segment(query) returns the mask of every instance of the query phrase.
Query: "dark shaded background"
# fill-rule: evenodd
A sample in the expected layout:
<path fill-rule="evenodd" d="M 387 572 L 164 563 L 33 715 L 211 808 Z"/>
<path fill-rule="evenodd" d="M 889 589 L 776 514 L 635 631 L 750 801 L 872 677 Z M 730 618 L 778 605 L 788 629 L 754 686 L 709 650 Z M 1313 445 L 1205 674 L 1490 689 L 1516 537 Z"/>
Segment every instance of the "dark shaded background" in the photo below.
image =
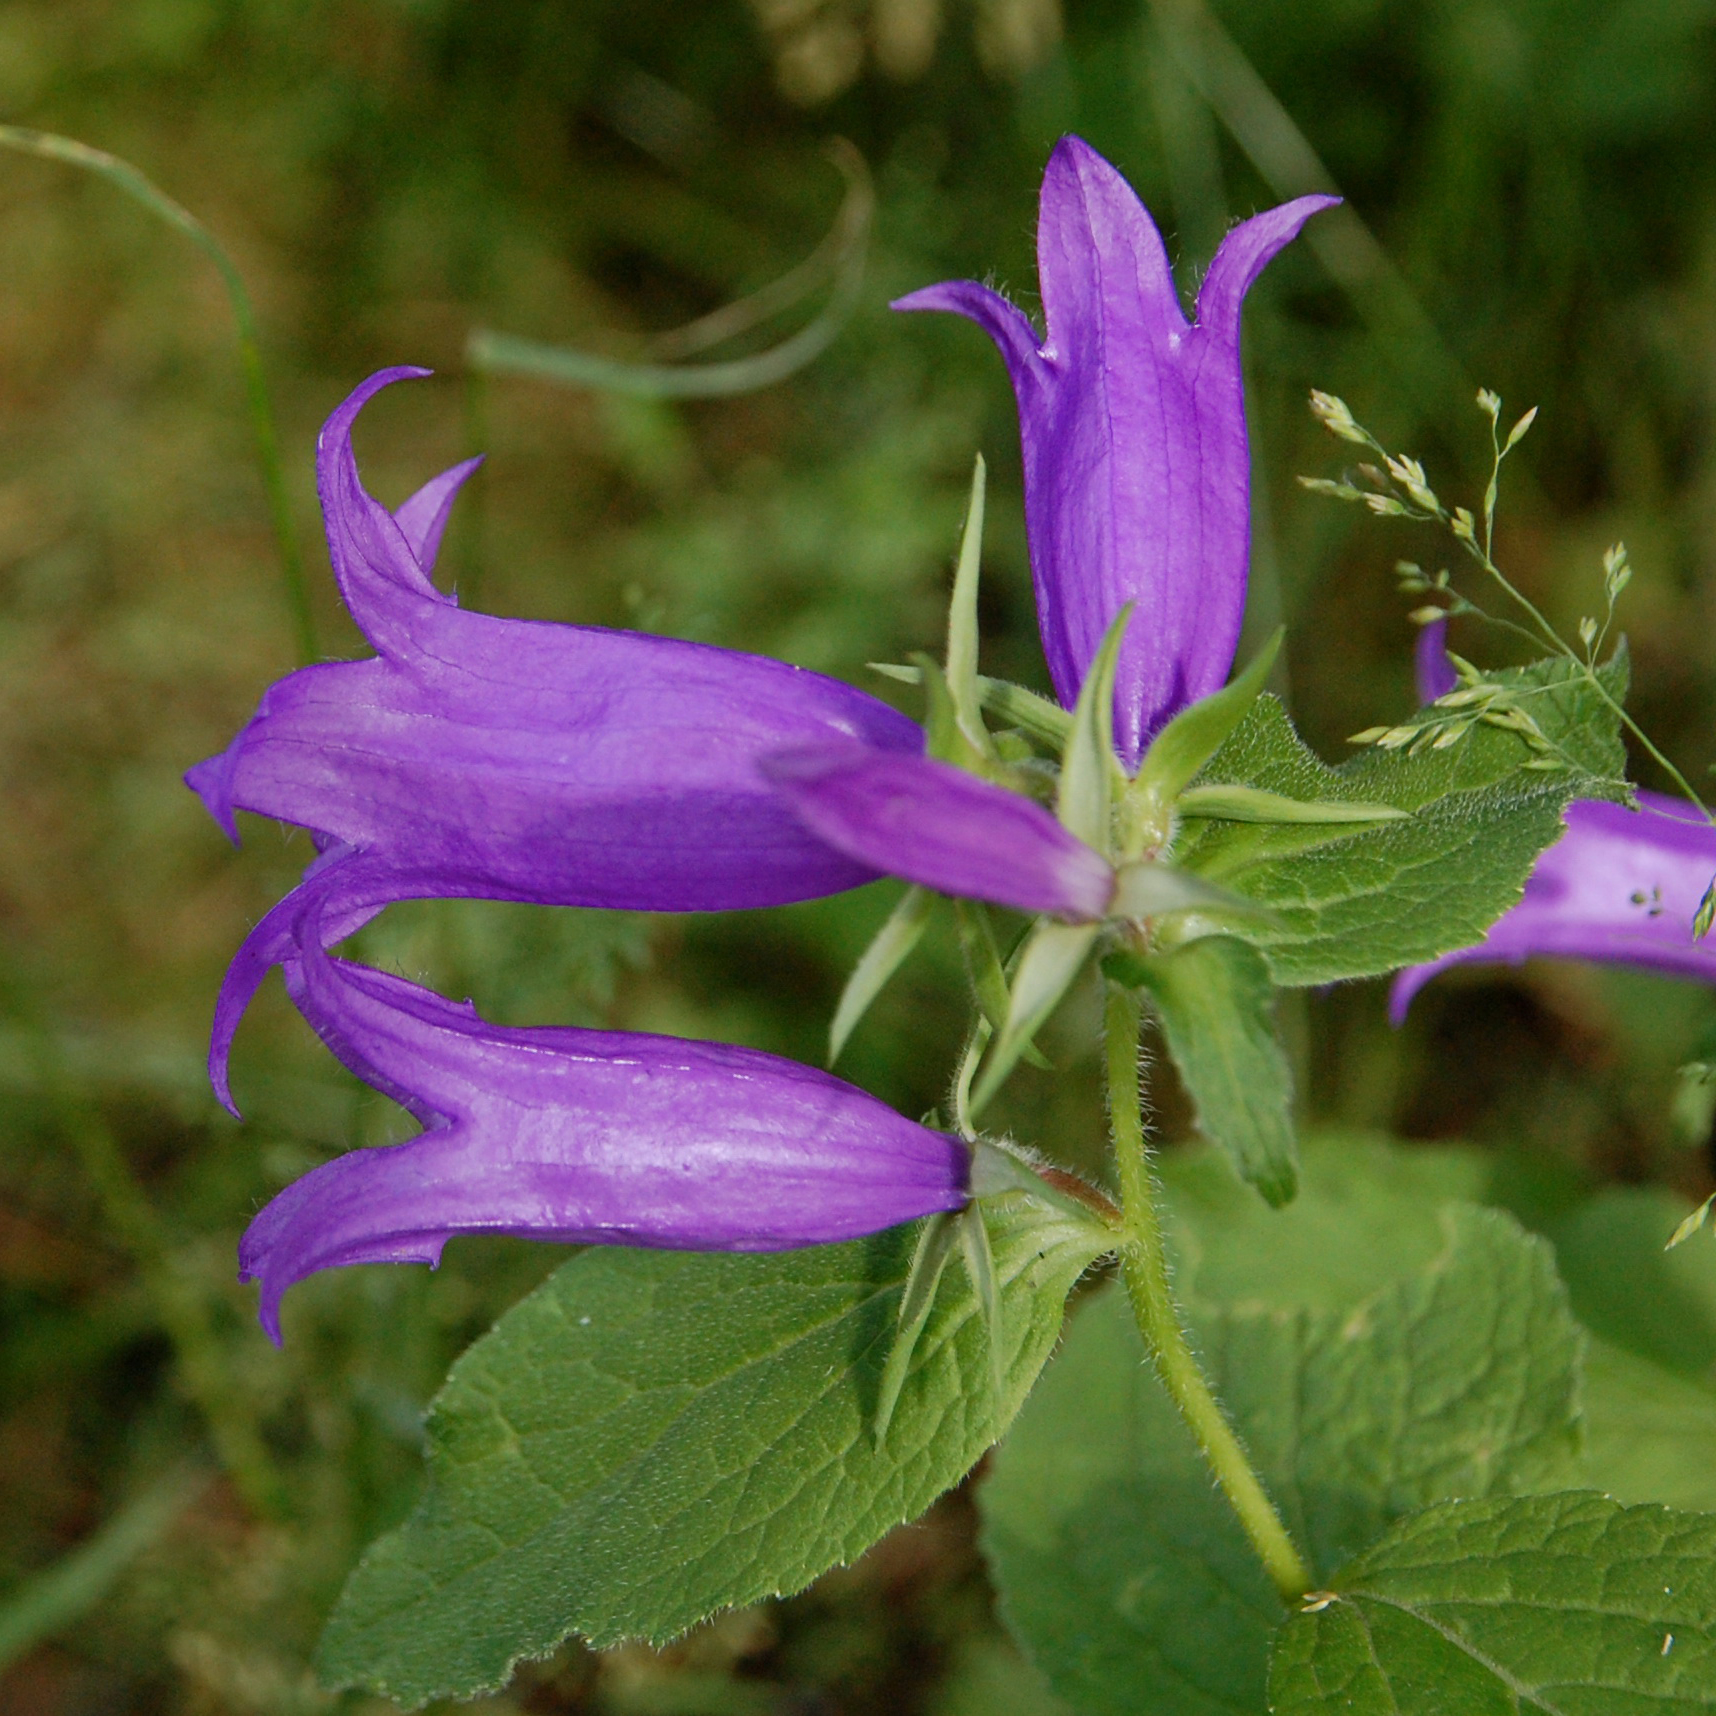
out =
<path fill-rule="evenodd" d="M 490 451 L 446 554 L 468 602 L 510 614 L 638 626 L 770 652 L 869 684 L 863 663 L 933 644 L 973 450 L 994 472 L 984 600 L 986 667 L 1038 683 L 1010 394 L 988 342 L 954 318 L 889 316 L 888 297 L 946 276 L 992 275 L 1031 305 L 1035 182 L 1055 136 L 1074 128 L 1117 161 L 1157 213 L 1190 287 L 1229 221 L 1305 188 L 1314 151 L 1383 248 L 1296 245 L 1251 295 L 1246 342 L 1256 453 L 1253 633 L 1286 617 L 1294 713 L 1322 751 L 1410 706 L 1409 629 L 1389 568 L 1442 550 L 1300 492 L 1292 476 L 1340 462 L 1303 407 L 1309 385 L 1329 387 L 1469 501 L 1482 445 L 1476 383 L 1543 410 L 1504 499 L 1498 558 L 1560 623 L 1598 605 L 1602 548 L 1624 536 L 1639 572 L 1625 602 L 1640 717 L 1696 781 L 1712 758 L 1716 489 L 1716 4 L 1711 0 L 1217 0 L 1223 37 L 1185 0 L 794 0 L 339 0 L 13 0 L 0 11 L 0 119 L 66 132 L 136 161 L 222 236 L 257 295 L 325 649 L 358 653 L 320 556 L 309 460 L 318 421 L 370 369 L 421 361 L 439 375 L 379 399 L 358 432 L 367 481 L 390 504 L 476 444 Z M 233 855 L 177 777 L 227 738 L 292 651 L 223 295 L 202 258 L 110 187 L 61 167 L 0 155 L 0 1118 L 0 1703 L 9 1713 L 289 1713 L 389 1707 L 320 1695 L 304 1667 L 318 1621 L 360 1545 L 410 1506 L 419 1411 L 453 1355 L 558 1259 L 551 1247 L 458 1241 L 443 1268 L 339 1271 L 295 1290 L 277 1355 L 232 1279 L 236 1235 L 265 1197 L 333 1151 L 409 1131 L 398 1112 L 339 1073 L 272 986 L 242 1034 L 235 1081 L 250 1122 L 224 1118 L 202 1081 L 203 1032 L 224 960 L 310 852 L 257 822 Z M 1707 1114 L 1674 1114 L 1675 1074 L 1715 1015 L 1701 988 L 1568 966 L 1445 978 L 1393 1035 L 1374 984 L 1289 1003 L 1308 1117 L 1491 1142 L 1542 1219 L 1598 1177 L 1708 1188 Z M 539 1712 L 1050 1711 L 997 1632 L 962 1494 L 797 1600 L 718 1621 L 669 1653 L 567 1651 L 482 1708 Z M 597 1021 L 744 1041 L 814 1060 L 844 973 L 893 897 L 887 887 L 769 915 L 655 922 L 473 903 L 396 909 L 364 938 L 366 956 L 463 995 L 505 1022 Z M 818 364 L 769 392 L 690 407 L 465 378 L 460 353 L 472 323 L 637 357 L 655 334 L 765 283 L 812 248 L 840 198 L 821 143 L 838 132 L 864 150 L 881 199 L 863 308 Z M 856 1037 L 842 1070 L 912 1113 L 936 1100 L 960 1027 L 957 955 L 932 944 Z M 1052 1034 L 1060 1081 L 1025 1074 L 1008 1117 L 1022 1136 L 1093 1168 L 1101 1145 L 1091 1007 L 1075 997 Z M 57 1560 L 183 1468 L 187 1489 L 108 1568 Z M 1508 644 L 1467 632 L 1457 647 L 1494 661 Z M 1163 1132 L 1183 1131 L 1176 1092 L 1160 1090 Z"/>

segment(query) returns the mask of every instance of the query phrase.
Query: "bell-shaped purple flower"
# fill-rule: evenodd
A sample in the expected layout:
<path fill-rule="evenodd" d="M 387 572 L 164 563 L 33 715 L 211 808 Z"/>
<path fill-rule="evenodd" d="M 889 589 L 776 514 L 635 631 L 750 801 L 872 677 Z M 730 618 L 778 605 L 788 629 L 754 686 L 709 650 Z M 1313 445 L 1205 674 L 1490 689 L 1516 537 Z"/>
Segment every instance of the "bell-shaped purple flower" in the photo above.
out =
<path fill-rule="evenodd" d="M 1686 801 L 1640 789 L 1637 812 L 1607 801 L 1577 800 L 1566 809 L 1564 835 L 1538 857 L 1521 899 L 1491 926 L 1481 943 L 1399 971 L 1390 990 L 1390 1017 L 1401 1024 L 1416 993 L 1439 972 L 1461 963 L 1518 963 L 1532 957 L 1562 957 L 1624 965 L 1716 983 L 1716 950 L 1692 938 L 1692 922 L 1716 866 L 1716 830 Z M 1420 699 L 1429 703 L 1458 683 L 1445 651 L 1446 622 L 1434 622 L 1419 634 L 1416 664 Z"/>
<path fill-rule="evenodd" d="M 261 1282 L 261 1322 L 278 1342 L 280 1300 L 289 1285 L 322 1268 L 361 1262 L 435 1262 L 455 1233 L 495 1233 L 567 1243 L 609 1243 L 700 1250 L 777 1250 L 853 1238 L 967 1202 L 969 1152 L 957 1138 L 915 1124 L 855 1087 L 817 1070 L 755 1050 L 651 1035 L 561 1028 L 504 1029 L 408 981 L 328 956 L 313 884 L 284 968 L 289 993 L 325 1043 L 352 1071 L 405 1106 L 427 1129 L 405 1144 L 354 1150 L 317 1168 L 281 1192 L 252 1220 L 240 1246 L 241 1278 Z"/>
<path fill-rule="evenodd" d="M 1115 169 L 1080 139 L 1066 136 L 1056 147 L 1043 178 L 1038 227 L 1038 269 L 1047 334 L 1040 342 L 1029 320 L 1005 298 L 969 280 L 928 287 L 896 301 L 898 310 L 955 310 L 989 332 L 1008 364 L 1019 407 L 1030 548 L 1042 640 L 1056 693 L 1069 708 L 1104 635 L 1124 604 L 1136 605 L 1116 677 L 1114 735 L 1117 752 L 1130 770 L 1161 726 L 1178 710 L 1220 688 L 1233 661 L 1245 603 L 1249 537 L 1248 456 L 1239 343 L 1241 300 L 1262 269 L 1312 215 L 1340 199 L 1304 196 L 1242 223 L 1223 240 L 1198 294 L 1196 320 L 1188 325 L 1180 306 L 1163 243 L 1146 209 Z"/>
<path fill-rule="evenodd" d="M 464 611 L 428 577 L 454 495 L 476 461 L 452 468 L 391 514 L 362 488 L 351 445 L 351 427 L 364 402 L 390 381 L 426 371 L 396 368 L 370 377 L 328 419 L 318 445 L 318 481 L 335 575 L 350 612 L 379 655 L 305 668 L 276 683 L 226 751 L 192 769 L 185 778 L 235 840 L 235 807 L 303 826 L 338 864 L 347 917 L 342 934 L 393 898 L 469 896 L 583 906 L 675 911 L 758 907 L 827 894 L 871 880 L 874 873 L 814 838 L 758 771 L 757 758 L 790 746 L 855 739 L 885 751 L 921 752 L 922 730 L 879 700 L 835 680 L 762 657 L 627 631 L 505 619 Z M 238 960 L 222 1006 L 240 1005 L 266 969 L 281 923 L 264 923 Z"/>

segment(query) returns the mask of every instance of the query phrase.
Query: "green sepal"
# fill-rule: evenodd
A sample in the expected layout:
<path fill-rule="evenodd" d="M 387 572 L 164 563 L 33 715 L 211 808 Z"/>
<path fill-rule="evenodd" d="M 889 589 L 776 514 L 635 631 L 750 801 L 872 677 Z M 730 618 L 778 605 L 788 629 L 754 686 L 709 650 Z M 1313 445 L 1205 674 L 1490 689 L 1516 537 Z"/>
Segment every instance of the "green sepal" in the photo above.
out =
<path fill-rule="evenodd" d="M 937 1289 L 957 1233 L 961 1212 L 936 1212 L 923 1221 L 908 1271 L 898 1313 L 898 1328 L 880 1380 L 872 1434 L 878 1446 L 883 1444 L 919 1340 L 934 1304 Z"/>
<path fill-rule="evenodd" d="M 981 902 L 957 898 L 954 903 L 962 950 L 979 1010 L 993 1031 L 999 1031 L 1005 1022 L 1010 1004 L 1006 971 L 995 939 L 990 914 Z M 1051 1067 L 1048 1059 L 1027 1042 L 1020 1055 L 1029 1063 L 1046 1071 Z"/>
<path fill-rule="evenodd" d="M 1174 808 L 1182 818 L 1204 818 L 1258 824 L 1318 824 L 1369 823 L 1404 820 L 1411 812 L 1387 805 L 1350 801 L 1303 801 L 1252 787 L 1237 785 L 1213 785 L 1189 788 L 1180 795 Z"/>
<path fill-rule="evenodd" d="M 971 1102 L 971 1112 L 980 1112 L 1014 1068 L 1024 1048 L 1076 978 L 1097 936 L 1099 925 L 1061 923 L 1051 918 L 1038 919 L 1024 944 L 1010 992 L 1009 1011 L 1003 1029 L 997 1034 Z"/>
<path fill-rule="evenodd" d="M 976 684 L 983 707 L 992 711 L 1005 725 L 1019 729 L 1058 755 L 1071 734 L 1072 718 L 1070 713 L 1050 699 L 1011 682 L 978 675 Z M 871 670 L 899 683 L 916 686 L 922 683 L 922 669 L 914 665 L 872 662 L 867 664 Z"/>
<path fill-rule="evenodd" d="M 1292 1115 L 1292 1078 L 1273 1018 L 1273 987 L 1265 960 L 1253 947 L 1230 936 L 1207 936 L 1186 943 L 1170 952 L 1104 963 L 1111 976 L 1124 969 L 1127 979 L 1146 993 L 1195 1110 L 1200 1131 L 1229 1154 L 1240 1174 L 1274 1207 L 1290 1202 L 1297 1188 L 1298 1158 Z"/>
<path fill-rule="evenodd" d="M 926 751 L 930 757 L 986 778 L 992 773 L 987 748 L 974 743 L 959 720 L 954 699 L 942 669 L 925 654 L 916 658 L 926 693 Z"/>
<path fill-rule="evenodd" d="M 1130 603 L 1121 609 L 1108 629 L 1088 669 L 1073 712 L 1071 733 L 1063 756 L 1056 811 L 1063 826 L 1098 852 L 1108 855 L 1112 842 L 1112 810 L 1116 785 L 1123 779 L 1113 751 L 1113 685 L 1118 653 L 1134 608 Z"/>
<path fill-rule="evenodd" d="M 945 675 L 956 721 L 973 746 L 985 751 L 989 749 L 988 734 L 982 719 L 977 670 L 979 642 L 978 623 L 978 585 L 985 510 L 986 464 L 980 452 L 976 457 L 949 614 L 945 658 Z"/>
<path fill-rule="evenodd" d="M 981 1312 L 986 1333 L 989 1358 L 989 1376 L 993 1399 L 999 1403 L 1004 1387 L 1000 1291 L 993 1253 L 981 1207 L 974 1201 L 956 1218 L 963 1257 L 976 1302 Z"/>
<path fill-rule="evenodd" d="M 832 1065 L 839 1057 L 849 1037 L 874 1000 L 920 940 L 936 902 L 936 895 L 914 885 L 907 889 L 855 965 L 844 988 L 830 1027 L 828 1065 Z"/>
<path fill-rule="evenodd" d="M 1125 815 L 1128 827 L 1147 832 L 1153 827 L 1165 829 L 1174 802 L 1240 723 L 1261 692 L 1281 647 L 1285 629 L 1279 627 L 1243 672 L 1222 689 L 1181 711 L 1163 728 L 1149 748 L 1128 791 Z"/>

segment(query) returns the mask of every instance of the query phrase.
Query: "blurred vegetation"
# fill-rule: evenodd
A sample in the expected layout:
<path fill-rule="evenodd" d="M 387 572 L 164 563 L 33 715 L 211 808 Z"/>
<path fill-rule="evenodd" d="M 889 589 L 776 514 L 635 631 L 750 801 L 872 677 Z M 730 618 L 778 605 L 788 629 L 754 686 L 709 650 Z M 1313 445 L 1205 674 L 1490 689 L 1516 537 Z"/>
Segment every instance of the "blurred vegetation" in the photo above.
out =
<path fill-rule="evenodd" d="M 1410 706 L 1409 632 L 1389 568 L 1423 546 L 1299 492 L 1292 476 L 1339 462 L 1302 407 L 1309 385 L 1333 389 L 1451 490 L 1478 467 L 1477 382 L 1543 411 L 1503 504 L 1499 556 L 1559 623 L 1597 605 L 1602 547 L 1624 536 L 1639 570 L 1622 614 L 1635 651 L 1635 709 L 1695 780 L 1716 746 L 1716 0 L 1215 0 L 826 0 L 14 0 L 0 11 L 0 120 L 64 132 L 132 160 L 221 236 L 257 298 L 300 534 L 319 544 L 309 461 L 319 419 L 368 371 L 408 361 L 439 373 L 376 401 L 358 432 L 367 481 L 388 502 L 479 443 L 489 454 L 443 559 L 468 601 L 502 613 L 638 626 L 764 651 L 848 677 L 934 640 L 972 451 L 994 472 L 984 600 L 987 667 L 1039 684 L 1010 394 L 988 342 L 955 318 L 889 316 L 888 297 L 947 276 L 993 276 L 1032 304 L 1035 181 L 1055 136 L 1076 129 L 1119 164 L 1158 213 L 1189 290 L 1229 221 L 1329 175 L 1353 213 L 1271 267 L 1246 312 L 1256 460 L 1253 630 L 1287 619 L 1293 709 L 1323 751 Z M 361 1544 L 407 1509 L 416 1483 L 418 1412 L 454 1354 L 557 1260 L 553 1247 L 461 1240 L 443 1268 L 336 1271 L 295 1291 L 277 1355 L 231 1276 L 243 1221 L 283 1183 L 340 1148 L 404 1135 L 404 1117 L 339 1073 L 273 986 L 240 1038 L 241 1128 L 215 1108 L 200 1067 L 214 988 L 245 927 L 290 884 L 310 848 L 253 820 L 235 856 L 177 778 L 228 738 L 294 649 L 224 296 L 205 259 L 108 185 L 57 165 L 0 156 L 0 897 L 0 1701 L 10 1713 L 288 1713 L 385 1707 L 320 1695 L 304 1667 L 319 1618 Z M 1605 1179 L 1711 1189 L 1706 1112 L 1674 1114 L 1676 1075 L 1716 1018 L 1702 988 L 1567 966 L 1449 976 L 1391 1034 L 1374 984 L 1301 999 L 1292 1013 L 1308 1116 L 1494 1144 L 1514 1205 L 1550 1228 Z M 1045 1712 L 1050 1706 L 997 1631 L 963 1493 L 797 1600 L 716 1621 L 668 1653 L 565 1651 L 484 1707 L 528 1712 Z M 365 954 L 518 1022 L 590 1021 L 727 1038 L 815 1060 L 840 981 L 893 896 L 886 886 L 777 913 L 668 922 L 467 903 L 397 908 L 365 936 Z M 674 405 L 466 375 L 461 351 L 473 325 L 644 358 L 652 337 L 767 283 L 810 252 L 839 206 L 825 139 L 856 142 L 877 180 L 877 231 L 861 309 L 827 354 L 784 385 L 736 399 Z M 933 942 L 856 1036 L 842 1070 L 912 1113 L 936 1100 L 958 1029 L 958 951 Z M 1092 1006 L 1074 999 L 1052 1034 L 1061 1079 L 1024 1077 L 1007 1117 L 1021 1135 L 1090 1168 L 1100 1147 Z M 318 550 L 309 557 L 322 648 L 357 654 Z M 1184 1132 L 1183 1102 L 1159 1090 L 1163 1134 Z"/>

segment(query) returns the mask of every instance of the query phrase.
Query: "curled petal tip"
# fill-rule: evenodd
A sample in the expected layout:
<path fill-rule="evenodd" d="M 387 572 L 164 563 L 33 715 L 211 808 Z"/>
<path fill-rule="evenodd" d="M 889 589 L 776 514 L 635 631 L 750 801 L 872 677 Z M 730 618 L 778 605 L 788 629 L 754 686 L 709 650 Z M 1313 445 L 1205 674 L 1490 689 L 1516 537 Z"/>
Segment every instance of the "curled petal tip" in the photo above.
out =
<path fill-rule="evenodd" d="M 185 772 L 183 782 L 197 795 L 212 818 L 235 847 L 241 845 L 241 837 L 237 826 L 232 794 L 233 752 L 229 749 L 204 760 Z M 242 734 L 233 744 L 242 743 Z"/>

